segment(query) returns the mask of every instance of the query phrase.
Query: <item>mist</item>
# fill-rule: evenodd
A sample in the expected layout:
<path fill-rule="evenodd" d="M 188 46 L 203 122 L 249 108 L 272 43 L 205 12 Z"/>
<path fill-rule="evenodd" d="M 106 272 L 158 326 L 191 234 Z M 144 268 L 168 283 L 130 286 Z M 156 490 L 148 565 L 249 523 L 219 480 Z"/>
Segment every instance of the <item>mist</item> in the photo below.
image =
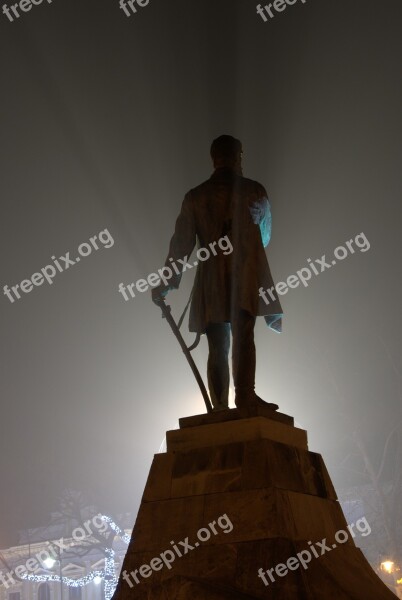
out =
<path fill-rule="evenodd" d="M 19 530 L 46 524 L 65 488 L 79 490 L 104 511 L 136 513 L 153 456 L 180 417 L 205 412 L 197 385 L 178 345 L 148 291 L 126 301 L 119 292 L 118 284 L 134 282 L 162 268 L 184 194 L 211 175 L 210 142 L 224 132 L 240 138 L 244 147 L 243 173 L 267 187 L 273 214 L 273 233 L 267 254 L 276 283 L 324 256 L 331 260 L 335 249 L 363 234 L 370 247 L 364 252 L 355 245 L 355 252 L 280 298 L 284 310 L 283 333 L 278 336 L 257 320 L 257 394 L 294 417 L 297 424 L 308 431 L 310 448 L 323 455 L 338 490 L 365 483 L 357 468 L 353 436 L 358 430 L 374 464 L 379 464 L 388 434 L 401 417 L 401 283 L 400 276 L 402 116 L 400 1 L 310 0 L 294 4 L 265 23 L 252 4 L 243 0 L 151 2 L 128 17 L 115 0 L 58 0 L 35 7 L 11 22 L 1 13 L 1 241 L 1 287 L 19 284 L 50 264 L 56 267 L 54 278 L 11 300 L 1 294 L 1 445 L 0 548 L 16 542 Z M 176 319 L 181 314 L 192 288 L 193 272 L 184 273 L 181 288 L 167 297 Z M 92 252 L 61 272 L 52 258 L 72 254 L 85 242 Z M 204 336 L 193 355 L 205 379 L 207 345 Z M 99 243 L 99 233 L 107 230 L 114 243 Z M 89 241 L 97 234 L 98 250 Z"/>

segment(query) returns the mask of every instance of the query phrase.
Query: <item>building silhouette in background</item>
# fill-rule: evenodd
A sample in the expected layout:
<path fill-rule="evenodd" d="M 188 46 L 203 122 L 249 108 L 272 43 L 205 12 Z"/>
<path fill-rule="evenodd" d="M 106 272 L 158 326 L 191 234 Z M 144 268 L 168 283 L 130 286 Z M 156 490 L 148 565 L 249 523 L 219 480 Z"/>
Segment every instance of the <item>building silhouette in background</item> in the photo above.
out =
<path fill-rule="evenodd" d="M 75 527 L 79 527 L 79 520 L 64 517 L 59 513 L 53 513 L 50 525 L 19 532 L 19 543 L 15 546 L 0 550 L 0 600 L 106 600 L 105 590 L 107 575 L 105 568 L 106 563 L 105 546 L 87 532 L 87 536 L 81 541 L 72 535 Z M 109 536 L 108 543 L 112 545 L 114 552 L 113 560 L 116 576 L 120 571 L 123 559 L 127 550 L 127 544 L 109 528 Z M 127 513 L 119 516 L 115 519 L 126 536 L 130 536 L 133 519 L 133 514 Z M 78 580 L 83 583 L 76 588 L 71 585 L 71 580 Z M 90 508 L 85 511 L 86 515 L 100 514 Z M 25 579 L 23 571 L 34 577 L 34 581 Z M 58 577 L 58 581 L 43 581 L 50 576 Z M 35 571 L 29 570 L 35 566 L 37 567 Z M 91 521 L 90 515 L 87 522 Z"/>

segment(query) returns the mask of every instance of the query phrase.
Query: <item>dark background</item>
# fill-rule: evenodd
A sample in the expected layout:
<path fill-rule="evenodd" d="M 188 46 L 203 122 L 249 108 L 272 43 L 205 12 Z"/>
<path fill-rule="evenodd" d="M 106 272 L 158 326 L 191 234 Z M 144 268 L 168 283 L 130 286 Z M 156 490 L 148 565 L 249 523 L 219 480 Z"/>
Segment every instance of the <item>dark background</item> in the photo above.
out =
<path fill-rule="evenodd" d="M 311 0 L 293 5 L 265 24 L 256 14 L 253 0 L 153 0 L 129 19 L 114 0 L 54 0 L 36 7 L 11 23 L 0 13 L 1 107 L 1 287 L 21 282 L 48 264 L 52 255 L 61 256 L 107 227 L 115 241 L 113 248 L 100 250 L 13 304 L 1 294 L 0 548 L 15 542 L 18 529 L 46 524 L 64 488 L 80 489 L 106 512 L 136 511 L 153 455 L 159 449 L 167 429 L 175 428 L 178 417 L 204 412 L 202 399 L 177 343 L 147 293 L 125 303 L 117 290 L 119 282 L 129 283 L 162 267 L 184 192 L 210 176 L 209 144 L 214 137 L 228 132 L 243 140 L 245 174 L 268 187 L 273 210 L 273 237 L 267 253 L 276 282 L 306 265 L 307 258 L 319 258 L 363 231 L 371 243 L 370 252 L 355 254 L 311 282 L 281 298 L 285 313 L 283 335 L 273 334 L 260 319 L 256 329 L 258 357 L 257 391 L 309 431 L 310 448 L 323 454 L 337 487 L 359 484 L 357 476 L 340 467 L 350 449 L 349 435 L 358 428 L 368 446 L 372 460 L 378 463 L 384 439 L 401 414 L 401 280 L 400 276 L 402 107 L 400 0 Z M 177 317 L 191 288 L 193 274 L 187 271 L 181 290 L 169 296 Z M 194 357 L 205 372 L 206 344 L 204 338 Z"/>

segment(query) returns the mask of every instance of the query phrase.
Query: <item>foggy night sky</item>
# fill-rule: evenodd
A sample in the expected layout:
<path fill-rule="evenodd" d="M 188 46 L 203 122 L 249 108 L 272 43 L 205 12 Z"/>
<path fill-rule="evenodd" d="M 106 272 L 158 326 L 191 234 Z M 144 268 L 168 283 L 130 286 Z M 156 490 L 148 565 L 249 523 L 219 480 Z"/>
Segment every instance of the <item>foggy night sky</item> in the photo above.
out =
<path fill-rule="evenodd" d="M 162 267 L 184 193 L 211 176 L 209 149 L 212 139 L 225 132 L 242 139 L 244 150 L 243 173 L 267 186 L 273 210 L 273 235 L 267 253 L 276 284 L 307 264 L 307 258 L 320 258 L 363 231 L 372 245 L 368 253 L 357 252 L 310 282 L 310 287 L 294 289 L 280 299 L 285 312 L 283 335 L 275 335 L 260 318 L 257 323 L 257 391 L 308 430 L 311 449 L 323 454 L 337 487 L 358 483 L 338 466 L 349 449 L 345 435 L 360 427 L 375 463 L 390 427 L 401 417 L 401 281 L 402 49 L 400 0 L 309 0 L 294 4 L 265 24 L 257 14 L 253 0 L 153 0 L 128 19 L 115 0 L 54 0 L 36 7 L 11 24 L 0 12 L 1 108 L 1 287 L 15 285 L 51 263 L 51 255 L 77 254 L 78 245 L 107 227 L 115 242 L 111 249 L 102 248 L 13 304 L 1 293 L 0 549 L 16 541 L 17 530 L 46 524 L 64 488 L 82 490 L 105 511 L 137 510 L 153 454 L 158 451 L 167 429 L 174 428 L 179 417 L 204 412 L 203 400 L 176 340 L 147 292 L 126 303 L 118 292 L 119 282 L 130 283 Z M 191 288 L 194 272 L 185 272 L 181 290 L 168 295 L 176 317 L 181 313 Z M 205 379 L 206 339 L 193 355 Z"/>

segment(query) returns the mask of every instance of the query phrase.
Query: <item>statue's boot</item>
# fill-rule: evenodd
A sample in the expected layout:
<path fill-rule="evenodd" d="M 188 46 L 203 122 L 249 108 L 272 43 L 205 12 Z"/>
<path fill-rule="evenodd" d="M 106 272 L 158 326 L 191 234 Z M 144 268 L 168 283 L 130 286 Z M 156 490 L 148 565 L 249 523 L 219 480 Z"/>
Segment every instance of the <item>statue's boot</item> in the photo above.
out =
<path fill-rule="evenodd" d="M 268 410 L 273 411 L 277 411 L 280 407 L 274 403 L 270 403 L 266 402 L 254 393 L 251 395 L 236 395 L 235 403 L 242 417 L 258 416 L 258 409 Z"/>
<path fill-rule="evenodd" d="M 257 407 L 265 408 L 276 411 L 280 408 L 279 407 L 277 404 L 273 403 L 269 403 L 260 398 L 259 396 L 255 395 Z"/>

